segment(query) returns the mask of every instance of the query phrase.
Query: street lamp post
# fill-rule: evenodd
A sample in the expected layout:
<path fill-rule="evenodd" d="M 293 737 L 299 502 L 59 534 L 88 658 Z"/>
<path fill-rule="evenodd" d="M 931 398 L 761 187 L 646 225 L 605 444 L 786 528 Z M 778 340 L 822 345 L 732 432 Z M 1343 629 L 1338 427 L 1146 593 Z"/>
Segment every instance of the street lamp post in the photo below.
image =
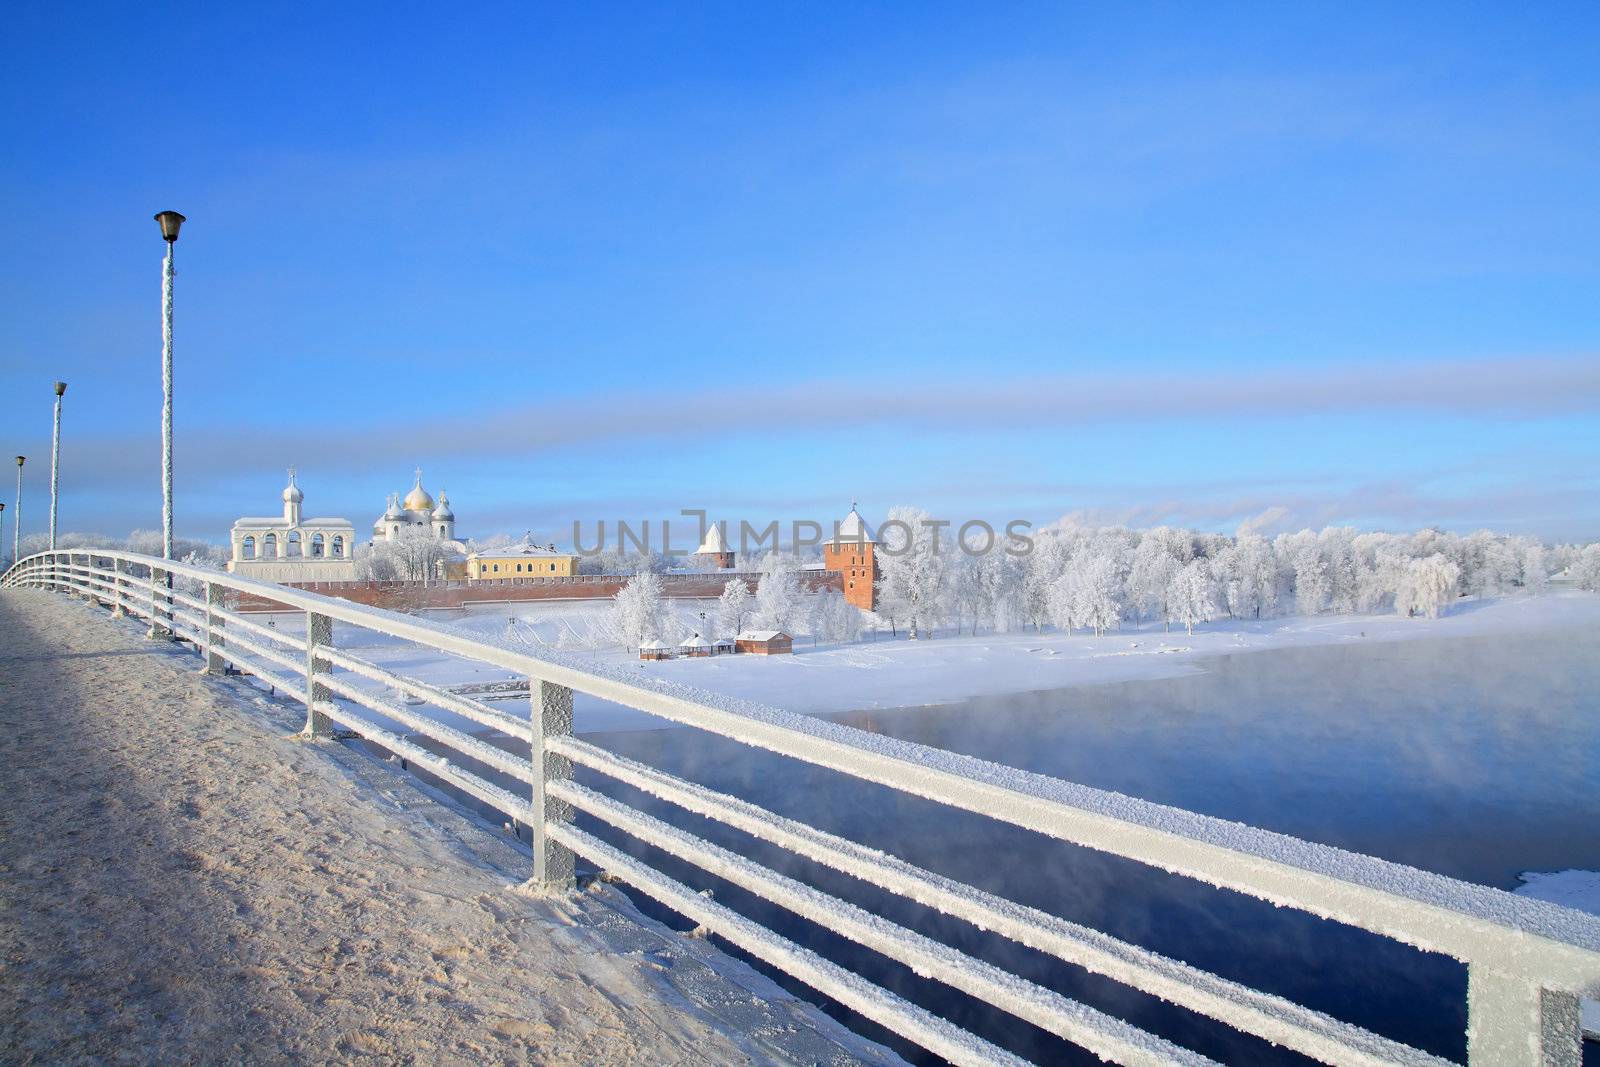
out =
<path fill-rule="evenodd" d="M 164 211 L 154 215 L 168 248 L 164 260 L 162 296 L 162 331 L 163 343 L 162 366 L 163 398 L 162 427 L 163 500 L 163 558 L 170 560 L 173 556 L 173 294 L 175 272 L 174 255 L 180 227 L 186 217 L 174 211 Z"/>
<path fill-rule="evenodd" d="M 186 217 L 174 211 L 162 211 L 153 216 L 167 245 L 163 268 L 162 303 L 162 368 L 163 402 L 162 419 L 163 559 L 174 559 L 173 507 L 173 293 L 175 273 L 174 253 L 180 227 Z M 167 600 L 167 618 L 171 618 L 171 601 L 172 575 L 170 570 L 163 572 L 163 581 L 168 590 Z M 171 632 L 158 626 L 152 618 L 150 637 L 167 636 Z"/>
<path fill-rule="evenodd" d="M 15 457 L 17 469 L 16 499 L 14 515 L 13 562 L 20 558 L 20 520 L 21 508 L 23 467 L 27 457 L 19 455 Z"/>
<path fill-rule="evenodd" d="M 48 546 L 51 551 L 55 551 L 57 539 L 57 531 L 59 472 L 59 458 L 61 427 L 62 399 L 68 384 L 57 380 L 54 384 L 55 397 L 52 447 L 51 488 L 48 530 Z"/>

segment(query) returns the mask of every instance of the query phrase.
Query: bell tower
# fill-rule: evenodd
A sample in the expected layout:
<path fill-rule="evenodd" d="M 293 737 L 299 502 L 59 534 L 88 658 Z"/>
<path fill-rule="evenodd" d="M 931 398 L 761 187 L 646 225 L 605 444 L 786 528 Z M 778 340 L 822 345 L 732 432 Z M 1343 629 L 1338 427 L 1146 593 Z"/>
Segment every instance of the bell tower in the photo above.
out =
<path fill-rule="evenodd" d="M 303 494 L 296 484 L 296 468 L 290 467 L 288 471 L 289 482 L 283 492 L 282 497 L 284 504 L 284 522 L 291 527 L 300 525 L 303 499 Z"/>

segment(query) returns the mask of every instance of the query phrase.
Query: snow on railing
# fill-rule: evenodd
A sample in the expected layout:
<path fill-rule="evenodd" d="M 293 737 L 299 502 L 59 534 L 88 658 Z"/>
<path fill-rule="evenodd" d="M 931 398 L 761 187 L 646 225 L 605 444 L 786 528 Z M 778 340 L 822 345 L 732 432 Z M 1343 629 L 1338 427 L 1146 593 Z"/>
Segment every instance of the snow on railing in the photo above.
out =
<path fill-rule="evenodd" d="M 1472 1066 L 1577 1067 L 1582 1060 L 1578 997 L 1600 995 L 1600 918 L 1358 854 L 1067 782 L 550 653 L 535 656 L 414 618 L 286 587 L 130 553 L 76 549 L 41 553 L 14 564 L 0 583 L 74 593 L 149 622 L 149 635 L 191 641 L 212 673 L 244 670 L 306 705 L 309 736 L 356 735 L 528 828 L 533 842 L 533 886 L 551 892 L 574 887 L 577 857 L 891 1031 L 955 1063 L 1022 1063 L 1016 1056 L 817 955 L 572 825 L 577 811 L 927 976 L 1120 1064 L 1205 1064 L 1202 1056 L 777 872 L 571 780 L 573 764 L 809 860 L 1327 1064 L 1439 1064 L 1447 1061 L 1315 1011 L 957 881 L 573 738 L 572 699 L 576 691 L 943 804 L 1364 929 L 1459 960 L 1468 966 L 1468 1055 Z M 508 670 L 527 680 L 529 715 L 514 716 L 463 693 L 396 673 L 332 645 L 336 622 Z M 227 607 L 239 595 L 266 597 L 305 615 L 303 634 L 260 624 Z M 451 726 L 440 710 L 486 729 L 481 735 Z"/>

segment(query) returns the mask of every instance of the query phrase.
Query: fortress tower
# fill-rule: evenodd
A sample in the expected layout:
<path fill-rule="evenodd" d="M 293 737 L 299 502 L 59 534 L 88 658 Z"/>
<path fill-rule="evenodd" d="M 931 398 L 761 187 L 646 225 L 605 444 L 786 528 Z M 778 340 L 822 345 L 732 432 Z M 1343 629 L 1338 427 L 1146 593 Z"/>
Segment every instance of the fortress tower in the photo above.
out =
<path fill-rule="evenodd" d="M 838 523 L 834 537 L 823 543 L 824 569 L 840 572 L 843 578 L 843 589 L 846 600 L 853 605 L 864 610 L 875 610 L 876 582 L 878 575 L 875 553 L 876 542 L 870 529 L 857 511 L 854 501 L 850 513 Z"/>

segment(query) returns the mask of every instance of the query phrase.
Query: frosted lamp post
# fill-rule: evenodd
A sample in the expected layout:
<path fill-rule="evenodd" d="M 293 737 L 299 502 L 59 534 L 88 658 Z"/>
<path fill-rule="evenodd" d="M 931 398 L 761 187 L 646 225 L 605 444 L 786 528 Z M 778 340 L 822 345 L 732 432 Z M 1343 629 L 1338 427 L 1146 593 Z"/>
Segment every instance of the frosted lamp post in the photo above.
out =
<path fill-rule="evenodd" d="M 20 517 L 21 511 L 23 467 L 26 459 L 24 455 L 15 456 L 17 469 L 16 498 L 14 516 L 13 562 L 20 558 Z"/>
<path fill-rule="evenodd" d="M 175 272 L 174 257 L 175 245 L 184 216 L 174 211 L 162 211 L 153 216 L 167 245 L 163 268 L 162 303 L 162 374 L 163 396 L 162 423 L 162 480 L 163 502 L 162 547 L 163 560 L 172 560 L 174 553 L 173 514 L 173 292 Z M 168 570 L 163 572 L 163 583 L 167 589 L 167 618 L 171 620 L 171 605 L 172 573 Z M 162 637 L 170 633 L 151 620 L 150 637 Z"/>
<path fill-rule="evenodd" d="M 174 211 L 164 211 L 154 215 L 168 248 L 164 260 L 162 295 L 162 372 L 163 394 L 162 425 L 163 503 L 163 558 L 171 560 L 173 555 L 173 290 L 175 273 L 174 254 L 180 227 L 186 217 Z"/>
<path fill-rule="evenodd" d="M 51 485 L 48 530 L 48 546 L 51 551 L 55 551 L 57 539 L 57 528 L 59 472 L 59 458 L 61 426 L 62 398 L 67 388 L 67 383 L 58 381 L 53 384 L 55 394 L 51 470 Z"/>

